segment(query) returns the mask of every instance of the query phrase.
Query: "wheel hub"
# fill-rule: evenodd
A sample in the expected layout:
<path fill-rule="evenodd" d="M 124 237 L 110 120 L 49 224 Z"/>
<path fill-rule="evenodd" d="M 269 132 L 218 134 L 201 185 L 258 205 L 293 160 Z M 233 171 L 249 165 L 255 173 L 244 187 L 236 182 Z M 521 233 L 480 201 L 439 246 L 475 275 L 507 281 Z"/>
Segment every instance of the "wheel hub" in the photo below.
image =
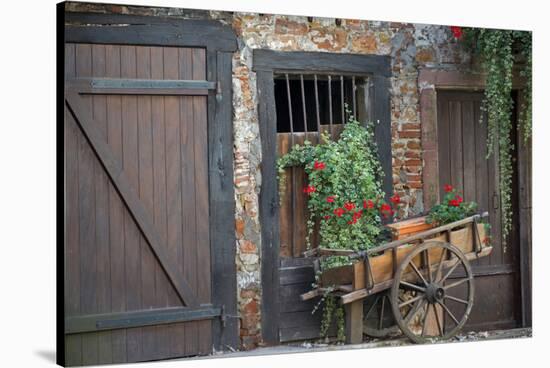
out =
<path fill-rule="evenodd" d="M 440 302 L 444 299 L 445 295 L 445 290 L 439 285 L 435 283 L 431 283 L 433 284 L 428 285 L 426 289 L 426 297 L 428 301 L 428 302 L 433 304 L 439 302 Z"/>

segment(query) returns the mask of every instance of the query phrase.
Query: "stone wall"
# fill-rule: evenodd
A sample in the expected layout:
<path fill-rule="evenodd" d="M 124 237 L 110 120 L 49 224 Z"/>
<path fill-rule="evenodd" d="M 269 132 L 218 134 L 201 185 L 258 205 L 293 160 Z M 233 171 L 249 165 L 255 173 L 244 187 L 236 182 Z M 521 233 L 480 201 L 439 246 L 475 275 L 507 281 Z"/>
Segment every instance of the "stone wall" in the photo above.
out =
<path fill-rule="evenodd" d="M 235 213 L 237 282 L 242 348 L 249 349 L 261 344 L 261 306 L 262 296 L 260 274 L 261 242 L 258 203 L 261 180 L 260 164 L 261 160 L 261 145 L 258 125 L 256 79 L 252 67 L 252 49 L 259 48 L 287 51 L 311 51 L 344 53 L 390 55 L 392 63 L 391 89 L 392 163 L 394 192 L 403 197 L 404 205 L 398 216 L 405 217 L 423 212 L 422 170 L 423 166 L 419 98 L 418 72 L 421 67 L 454 68 L 469 67 L 470 57 L 453 38 L 448 27 L 442 26 L 358 20 L 338 20 L 327 18 L 314 18 L 243 13 L 192 11 L 181 9 L 135 7 L 68 3 L 67 10 L 75 11 L 109 12 L 142 15 L 159 15 L 180 18 L 206 18 L 217 19 L 232 26 L 238 37 L 239 50 L 233 56 L 233 67 L 234 174 L 236 209 Z"/>

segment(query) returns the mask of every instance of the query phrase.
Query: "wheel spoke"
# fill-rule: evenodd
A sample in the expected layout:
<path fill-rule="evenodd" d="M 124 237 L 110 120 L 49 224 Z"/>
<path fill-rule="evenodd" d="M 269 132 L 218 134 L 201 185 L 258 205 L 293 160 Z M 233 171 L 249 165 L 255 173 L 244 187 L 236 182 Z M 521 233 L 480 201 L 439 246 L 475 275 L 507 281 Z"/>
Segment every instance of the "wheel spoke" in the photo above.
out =
<path fill-rule="evenodd" d="M 457 262 L 452 266 L 442 279 L 437 283 L 442 284 L 445 282 L 445 281 L 458 266 L 461 262 L 460 263 L 460 259 L 457 258 Z"/>
<path fill-rule="evenodd" d="M 441 277 L 443 262 L 447 250 L 446 248 L 442 248 L 442 250 L 438 266 L 436 273 L 435 280 L 437 281 Z"/>
<path fill-rule="evenodd" d="M 408 324 L 411 320 L 418 312 L 423 306 L 426 301 L 426 299 L 421 299 L 415 304 L 413 308 L 409 313 L 404 321 L 406 322 L 404 323 L 408 325 Z"/>
<path fill-rule="evenodd" d="M 448 289 L 455 287 L 469 281 L 471 279 L 467 278 L 465 278 L 445 286 L 443 286 L 443 289 L 447 290 Z"/>
<path fill-rule="evenodd" d="M 386 296 L 384 295 L 382 298 L 382 302 L 379 321 L 379 325 L 378 327 L 380 331 L 382 328 L 383 319 L 384 315 L 385 301 Z"/>
<path fill-rule="evenodd" d="M 400 284 L 405 285 L 405 286 L 414 290 L 419 291 L 423 293 L 425 293 L 425 291 L 426 289 L 417 285 L 404 281 L 400 281 Z"/>
<path fill-rule="evenodd" d="M 380 296 L 377 296 L 375 301 L 374 302 L 369 308 L 366 314 L 365 313 L 365 317 L 368 317 L 369 316 L 371 312 L 377 304 L 379 300 Z"/>
<path fill-rule="evenodd" d="M 438 315 L 437 310 L 435 304 L 432 304 L 433 309 L 435 316 L 436 322 L 438 327 L 438 331 L 439 331 L 441 337 L 443 337 L 444 333 L 443 334 L 442 322 L 441 324 L 439 313 Z"/>
<path fill-rule="evenodd" d="M 445 311 L 453 320 L 456 324 L 457 325 L 459 325 L 459 322 L 454 315 L 448 308 L 445 304 L 440 302 L 441 301 L 437 301 L 438 304 L 442 306 Z"/>
<path fill-rule="evenodd" d="M 423 318 L 422 327 L 421 335 L 422 337 L 425 336 L 426 329 L 427 323 L 427 317 L 429 313 L 430 309 L 430 304 L 428 304 L 426 308 L 426 312 Z"/>
<path fill-rule="evenodd" d="M 428 279 L 431 284 L 433 281 L 432 276 L 431 265 L 430 263 L 429 252 L 427 248 L 424 253 L 425 253 L 425 257 L 426 265 L 428 273 Z"/>
<path fill-rule="evenodd" d="M 428 286 L 428 282 L 426 281 L 424 277 L 418 269 L 412 260 L 411 260 L 410 264 L 409 264 L 414 271 L 419 277 L 426 286 Z"/>
<path fill-rule="evenodd" d="M 420 299 L 424 297 L 424 295 L 420 295 L 415 297 L 403 302 L 404 303 L 399 304 L 399 307 L 400 309 L 403 308 L 403 307 L 415 302 Z"/>
<path fill-rule="evenodd" d="M 449 295 L 445 295 L 444 298 L 452 300 L 463 304 L 468 305 L 468 301 L 462 299 Z"/>

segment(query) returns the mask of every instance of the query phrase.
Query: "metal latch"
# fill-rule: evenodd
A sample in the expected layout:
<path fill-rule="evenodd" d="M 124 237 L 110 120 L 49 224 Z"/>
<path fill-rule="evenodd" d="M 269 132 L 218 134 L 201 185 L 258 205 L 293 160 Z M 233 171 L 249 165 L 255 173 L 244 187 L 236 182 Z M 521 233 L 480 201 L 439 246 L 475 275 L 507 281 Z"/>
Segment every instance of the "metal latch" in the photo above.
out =
<path fill-rule="evenodd" d="M 221 308 L 221 312 L 220 317 L 222 328 L 224 328 L 226 327 L 226 323 L 228 318 L 240 318 L 240 316 L 226 314 L 225 309 L 225 305 L 222 305 Z"/>

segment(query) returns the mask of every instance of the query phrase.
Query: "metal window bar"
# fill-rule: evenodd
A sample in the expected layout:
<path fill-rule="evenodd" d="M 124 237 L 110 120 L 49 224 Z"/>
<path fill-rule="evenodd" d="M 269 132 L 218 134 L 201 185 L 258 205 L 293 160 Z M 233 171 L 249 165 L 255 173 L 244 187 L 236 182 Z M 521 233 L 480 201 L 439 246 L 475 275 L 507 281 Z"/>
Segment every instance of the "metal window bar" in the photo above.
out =
<path fill-rule="evenodd" d="M 301 93 L 302 103 L 303 116 L 304 124 L 304 130 L 306 140 L 307 138 L 307 131 L 308 133 L 307 126 L 307 120 L 306 105 L 305 100 L 304 85 L 304 81 L 303 74 L 300 74 Z"/>
<path fill-rule="evenodd" d="M 344 87 L 344 76 L 342 75 L 340 75 L 340 81 L 341 99 L 341 110 L 342 120 L 342 124 L 345 124 L 345 106 Z"/>
<path fill-rule="evenodd" d="M 321 139 L 320 115 L 319 110 L 318 86 L 318 81 L 316 73 L 314 76 L 314 82 L 315 100 L 316 108 L 317 128 L 317 142 L 320 143 Z"/>
<path fill-rule="evenodd" d="M 332 79 L 330 75 L 328 75 L 328 90 L 329 110 L 329 126 L 331 139 L 334 139 L 333 126 L 333 121 L 332 102 Z"/>
<path fill-rule="evenodd" d="M 287 92 L 287 97 L 289 114 L 291 149 L 294 145 L 294 131 L 292 111 L 292 106 L 290 88 L 289 77 L 288 73 L 285 73 L 286 86 Z M 291 170 L 292 181 L 291 198 L 291 208 L 294 209 L 296 206 L 296 197 L 295 193 L 296 189 L 296 167 L 292 165 Z M 291 220 L 292 225 L 291 229 L 292 249 L 292 254 L 294 254 L 294 248 L 296 245 L 296 233 L 294 223 L 295 225 L 295 216 L 294 212 L 295 211 L 291 210 Z"/>
<path fill-rule="evenodd" d="M 353 115 L 354 119 L 357 119 L 356 112 L 356 91 L 355 76 L 352 76 L 352 99 L 353 111 Z"/>

